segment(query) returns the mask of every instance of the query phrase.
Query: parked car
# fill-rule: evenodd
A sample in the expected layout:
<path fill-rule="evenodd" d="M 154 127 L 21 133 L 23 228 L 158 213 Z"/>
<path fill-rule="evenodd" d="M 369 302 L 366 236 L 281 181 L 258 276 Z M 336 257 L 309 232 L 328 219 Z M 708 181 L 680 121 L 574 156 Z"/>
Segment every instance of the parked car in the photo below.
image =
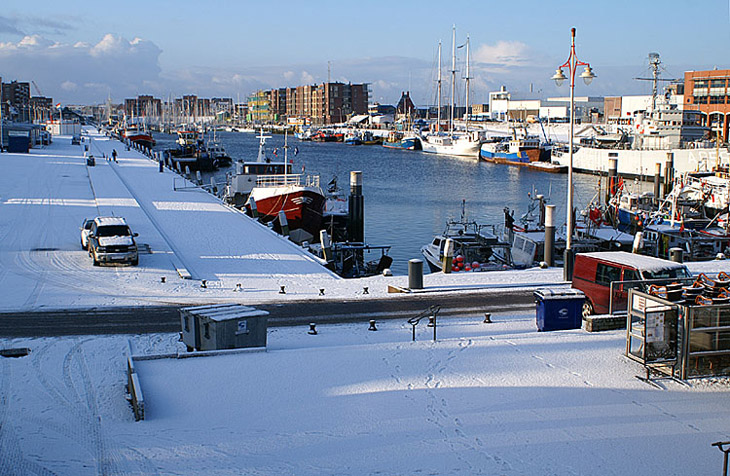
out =
<path fill-rule="evenodd" d="M 86 218 L 88 219 L 84 219 L 80 228 L 80 241 L 82 249 L 88 250 L 88 236 L 91 230 L 94 220 L 95 219 L 90 219 Z"/>
<path fill-rule="evenodd" d="M 609 312 L 609 304 L 611 299 L 610 282 L 655 280 L 664 279 L 668 282 L 675 280 L 685 280 L 691 278 L 692 274 L 684 264 L 658 258 L 624 252 L 596 252 L 576 255 L 574 265 L 572 287 L 581 290 L 585 295 L 585 299 L 582 312 L 584 317 L 595 313 L 602 314 Z M 644 288 L 644 283 L 621 283 L 614 286 L 613 309 L 626 309 L 629 289 L 637 287 Z"/>
<path fill-rule="evenodd" d="M 101 263 L 116 262 L 129 263 L 132 265 L 138 265 L 138 249 L 134 238 L 139 235 L 136 233 L 132 233 L 124 218 L 118 217 L 98 217 L 93 220 L 88 239 L 88 248 L 90 256 L 93 258 L 93 263 L 96 267 Z"/>

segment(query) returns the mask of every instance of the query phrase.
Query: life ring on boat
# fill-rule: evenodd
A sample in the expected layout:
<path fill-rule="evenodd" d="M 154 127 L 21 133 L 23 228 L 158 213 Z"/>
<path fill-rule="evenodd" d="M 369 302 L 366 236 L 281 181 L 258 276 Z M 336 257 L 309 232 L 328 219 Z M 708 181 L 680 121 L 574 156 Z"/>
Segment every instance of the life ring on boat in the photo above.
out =
<path fill-rule="evenodd" d="M 518 226 L 514 226 L 514 224 L 512 228 L 514 231 L 523 232 L 525 231 L 525 229 Z"/>
<path fill-rule="evenodd" d="M 589 211 L 589 218 L 595 225 L 600 226 L 603 222 L 600 210 L 596 208 L 591 208 Z"/>

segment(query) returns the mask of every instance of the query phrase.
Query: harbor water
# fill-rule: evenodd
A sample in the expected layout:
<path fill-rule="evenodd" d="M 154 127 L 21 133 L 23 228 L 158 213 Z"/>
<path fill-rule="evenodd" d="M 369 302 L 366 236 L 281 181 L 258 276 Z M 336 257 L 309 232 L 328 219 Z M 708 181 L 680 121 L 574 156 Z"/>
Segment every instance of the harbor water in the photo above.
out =
<path fill-rule="evenodd" d="M 502 224 L 504 220 L 503 208 L 508 207 L 514 211 L 515 222 L 519 225 L 519 217 L 527 211 L 532 195 L 543 194 L 548 203 L 556 205 L 557 227 L 565 227 L 566 218 L 567 175 L 546 173 L 513 166 L 481 162 L 474 158 L 435 155 L 417 151 L 389 149 L 379 146 L 356 146 L 333 142 L 304 142 L 290 136 L 288 156 L 293 162 L 293 171 L 319 174 L 323 189 L 336 176 L 338 186 L 349 194 L 349 171 L 362 170 L 365 214 L 365 241 L 371 245 L 392 245 L 389 255 L 393 258 L 392 272 L 399 275 L 407 274 L 409 259 L 422 258 L 420 249 L 442 231 L 449 218 L 460 219 L 462 200 L 466 200 L 466 217 L 481 224 Z M 255 161 L 258 149 L 257 133 L 219 132 L 217 137 L 233 160 Z M 589 203 L 599 190 L 599 176 L 574 174 L 574 204 L 579 209 Z M 268 155 L 273 158 L 274 148 L 280 158 L 284 152 L 284 136 L 275 134 L 266 142 Z M 174 136 L 157 134 L 158 149 L 174 147 Z M 231 167 L 212 172 L 217 182 L 225 182 L 225 175 L 232 171 Z M 373 253 L 368 259 L 377 259 L 380 254 Z M 605 177 L 600 182 L 605 194 Z M 210 181 L 208 173 L 204 183 Z"/>

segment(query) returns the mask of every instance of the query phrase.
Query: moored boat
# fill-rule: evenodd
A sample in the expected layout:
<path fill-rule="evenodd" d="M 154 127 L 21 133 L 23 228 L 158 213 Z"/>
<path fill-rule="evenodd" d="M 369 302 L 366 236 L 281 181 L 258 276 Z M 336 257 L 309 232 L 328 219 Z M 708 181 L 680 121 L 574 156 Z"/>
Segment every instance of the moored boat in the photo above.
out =
<path fill-rule="evenodd" d="M 432 242 L 422 247 L 421 251 L 432 272 L 442 271 L 447 238 L 453 241 L 453 262 L 451 271 L 483 271 L 499 269 L 504 269 L 509 262 L 508 244 L 502 241 L 493 233 L 489 231 L 487 227 L 466 219 L 464 211 L 463 202 L 461 220 L 449 220 L 443 233 L 435 236 Z M 494 253 L 498 249 L 502 249 L 507 252 Z"/>
<path fill-rule="evenodd" d="M 391 131 L 382 143 L 383 147 L 396 149 L 411 150 L 421 150 L 421 143 L 419 138 L 414 134 L 407 135 L 399 131 Z"/>
<path fill-rule="evenodd" d="M 512 138 L 506 141 L 485 143 L 481 145 L 480 154 L 481 159 L 492 163 L 522 166 L 527 166 L 537 170 L 557 172 L 567 171 L 567 167 L 559 165 L 553 166 L 550 161 L 551 157 L 550 149 L 542 144 L 540 138 L 536 136 L 531 136 L 517 137 L 516 131 Z"/>
<path fill-rule="evenodd" d="M 152 148 L 156 143 L 151 132 L 140 126 L 136 123 L 130 123 L 125 126 L 122 134 L 124 139 L 146 148 Z"/>
<path fill-rule="evenodd" d="M 223 199 L 235 206 L 246 209 L 247 213 L 266 223 L 271 222 L 276 231 L 281 231 L 281 225 L 279 221 L 279 212 L 284 210 L 289 230 L 303 230 L 313 237 L 317 236 L 322 224 L 322 217 L 325 198 L 318 175 L 292 173 L 292 164 L 288 161 L 287 154 L 288 145 L 284 146 L 284 158 L 272 160 L 266 156 L 265 143 L 267 138 L 261 130 L 258 156 L 256 161 L 249 162 L 239 161 L 235 164 L 236 168 L 234 173 L 229 174 Z"/>

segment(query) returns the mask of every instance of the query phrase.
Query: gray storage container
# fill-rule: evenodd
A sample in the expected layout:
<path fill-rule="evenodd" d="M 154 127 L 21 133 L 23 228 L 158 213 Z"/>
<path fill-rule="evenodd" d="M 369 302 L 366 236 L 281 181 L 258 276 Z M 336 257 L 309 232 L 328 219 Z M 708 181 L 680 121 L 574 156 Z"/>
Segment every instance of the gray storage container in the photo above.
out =
<path fill-rule="evenodd" d="M 186 345 L 189 351 L 196 350 L 202 351 L 254 347 L 265 347 L 267 336 L 267 322 L 268 312 L 250 307 L 237 304 L 222 304 L 182 308 L 180 311 L 183 341 Z"/>

